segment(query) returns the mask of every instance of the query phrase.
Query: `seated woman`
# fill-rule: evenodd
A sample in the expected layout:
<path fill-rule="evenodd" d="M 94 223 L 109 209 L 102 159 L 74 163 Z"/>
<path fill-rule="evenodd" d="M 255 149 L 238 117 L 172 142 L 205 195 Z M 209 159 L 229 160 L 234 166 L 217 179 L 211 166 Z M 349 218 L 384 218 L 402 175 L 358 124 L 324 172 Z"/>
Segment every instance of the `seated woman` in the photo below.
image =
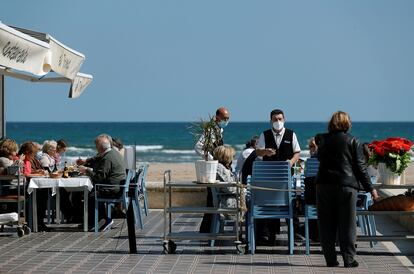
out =
<path fill-rule="evenodd" d="M 40 160 L 42 167 L 50 173 L 55 171 L 56 170 L 57 170 L 55 158 L 54 158 L 56 153 L 57 147 L 57 142 L 52 140 L 48 140 L 44 142 L 42 150 L 43 152 L 41 160 Z"/>
<path fill-rule="evenodd" d="M 4 139 L 0 144 L 0 174 L 7 174 L 7 167 L 12 166 L 17 159 L 18 161 L 17 152 L 17 144 L 14 140 L 10 139 Z"/>
<path fill-rule="evenodd" d="M 242 168 L 246 160 L 253 151 L 255 151 L 256 146 L 258 142 L 259 136 L 253 136 L 251 140 L 247 141 L 245 148 L 240 154 L 237 160 L 237 163 L 235 168 L 236 174 L 237 174 L 242 171 Z"/>
<path fill-rule="evenodd" d="M 24 155 L 23 166 L 23 174 L 27 177 L 29 181 L 32 176 L 44 175 L 44 170 L 37 170 L 33 168 L 31 163 L 35 157 L 37 150 L 35 145 L 31 142 L 25 142 L 21 147 L 20 151 Z M 36 193 L 37 195 L 37 213 L 38 227 L 38 231 L 50 231 L 50 228 L 47 227 L 44 222 L 46 207 L 47 209 L 47 203 L 48 193 L 47 189 L 38 189 Z"/>
<path fill-rule="evenodd" d="M 64 155 L 67 149 L 68 145 L 66 141 L 62 139 L 61 139 L 57 141 L 56 153 L 55 153 L 54 157 L 56 165 L 59 169 L 63 170 L 64 166 L 64 162 L 66 159 L 61 160 L 63 159 L 61 158 L 65 158 Z"/>
<path fill-rule="evenodd" d="M 14 140 L 10 139 L 4 139 L 0 144 L 0 174 L 3 175 L 8 174 L 7 168 L 13 165 L 14 165 L 16 160 L 18 160 L 17 153 L 17 144 Z M 10 188 L 11 186 L 11 180 L 3 180 L 1 181 L 0 182 L 0 195 L 4 195 L 15 194 L 15 191 Z"/>
<path fill-rule="evenodd" d="M 220 182 L 224 182 L 228 183 L 236 181 L 236 176 L 232 173 L 231 168 L 232 162 L 235 154 L 235 150 L 231 147 L 227 146 L 218 146 L 213 152 L 213 156 L 215 160 L 219 161 L 217 170 L 216 179 Z M 235 196 L 237 193 L 237 187 L 223 187 L 221 188 L 216 188 L 219 194 L 234 194 L 232 195 L 222 195 L 220 201 L 220 207 L 227 208 L 233 208 L 237 207 L 237 201 Z M 234 216 L 230 216 L 231 218 L 236 217 Z M 243 201 L 240 202 L 243 204 Z"/>

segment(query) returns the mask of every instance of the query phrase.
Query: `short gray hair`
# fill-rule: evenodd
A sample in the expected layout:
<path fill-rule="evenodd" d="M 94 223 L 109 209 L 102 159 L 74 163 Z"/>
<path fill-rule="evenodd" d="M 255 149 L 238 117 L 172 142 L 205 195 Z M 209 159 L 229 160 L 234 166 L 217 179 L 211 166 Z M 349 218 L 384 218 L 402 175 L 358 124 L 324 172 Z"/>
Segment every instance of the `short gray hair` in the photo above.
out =
<path fill-rule="evenodd" d="M 104 150 L 106 150 L 112 147 L 112 140 L 111 136 L 110 136 L 106 134 L 99 134 L 101 135 L 97 136 L 95 140 L 96 144 L 100 144 Z"/>

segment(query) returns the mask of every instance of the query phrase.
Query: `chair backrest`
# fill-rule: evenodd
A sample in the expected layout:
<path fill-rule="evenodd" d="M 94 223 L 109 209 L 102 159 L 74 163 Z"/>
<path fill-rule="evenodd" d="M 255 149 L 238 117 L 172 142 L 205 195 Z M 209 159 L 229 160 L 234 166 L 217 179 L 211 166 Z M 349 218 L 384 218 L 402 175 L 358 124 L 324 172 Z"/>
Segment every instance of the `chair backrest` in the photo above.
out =
<path fill-rule="evenodd" d="M 254 204 L 253 205 L 263 206 L 268 205 L 286 206 L 291 204 L 292 193 L 288 191 L 292 189 L 292 181 L 290 163 L 286 161 L 254 161 L 251 182 L 252 189 L 251 190 L 251 197 Z M 253 187 L 261 187 L 271 189 L 281 189 L 286 191 L 260 190 Z"/>
<path fill-rule="evenodd" d="M 145 192 L 146 190 L 146 181 L 149 165 L 148 163 L 144 163 L 139 165 L 137 170 L 138 180 L 137 182 L 139 187 L 141 191 Z"/>
<path fill-rule="evenodd" d="M 305 163 L 305 167 L 304 174 L 305 177 L 313 177 L 317 175 L 319 167 L 319 160 L 316 158 L 308 158 Z"/>
<path fill-rule="evenodd" d="M 124 183 L 122 184 L 126 187 L 123 188 L 124 193 L 127 194 L 128 194 L 129 188 L 129 184 L 130 186 L 131 181 L 134 177 L 135 173 L 133 170 L 127 170 L 127 175 Z"/>

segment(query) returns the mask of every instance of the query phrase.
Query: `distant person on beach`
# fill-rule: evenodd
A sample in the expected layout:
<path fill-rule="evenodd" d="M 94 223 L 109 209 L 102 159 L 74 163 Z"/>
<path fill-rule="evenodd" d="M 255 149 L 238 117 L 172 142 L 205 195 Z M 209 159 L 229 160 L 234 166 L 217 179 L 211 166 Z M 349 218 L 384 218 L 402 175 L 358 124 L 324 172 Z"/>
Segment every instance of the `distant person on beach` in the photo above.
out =
<path fill-rule="evenodd" d="M 94 184 L 106 184 L 113 185 L 110 187 L 101 187 L 94 191 L 98 191 L 97 197 L 110 198 L 114 198 L 122 196 L 122 191 L 119 185 L 123 184 L 126 178 L 125 166 L 124 161 L 120 154 L 115 150 L 111 148 L 111 141 L 109 135 L 102 134 L 95 139 L 95 143 L 98 154 L 93 161 L 89 163 L 88 167 L 79 167 L 80 172 L 89 176 Z M 104 219 L 106 221 L 101 228 L 104 231 L 110 228 L 113 223 L 112 219 L 108 218 L 104 205 L 100 202 L 99 207 L 99 217 Z M 93 226 L 95 213 L 94 212 L 94 206 L 90 207 L 89 208 L 89 222 L 90 228 Z M 89 196 L 89 204 L 94 205 L 95 201 L 95 196 L 93 192 Z"/>
<path fill-rule="evenodd" d="M 275 109 L 270 112 L 270 124 L 271 128 L 265 131 L 260 135 L 256 150 L 257 156 L 263 157 L 263 161 L 289 161 L 291 166 L 291 167 L 298 161 L 301 150 L 295 132 L 284 127 L 285 121 L 285 116 L 283 111 L 279 109 Z M 257 220 L 257 226 L 258 244 L 272 245 L 274 242 L 276 237 L 276 233 L 278 234 L 280 230 L 280 222 L 278 218 L 274 220 Z"/>
<path fill-rule="evenodd" d="M 317 150 L 318 148 L 316 144 L 315 139 L 313 136 L 309 141 L 308 144 L 309 153 L 311 158 L 316 158 L 317 156 Z"/>
<path fill-rule="evenodd" d="M 223 133 L 224 129 L 228 124 L 229 123 L 230 115 L 229 111 L 224 107 L 219 107 L 216 111 L 214 118 L 217 126 L 220 130 L 221 134 Z M 204 140 L 202 136 L 198 141 L 195 146 L 195 151 L 198 155 L 203 156 L 204 154 L 203 148 Z M 213 160 L 213 158 L 212 151 L 209 151 L 208 156 L 208 160 Z M 217 142 L 215 147 L 214 148 L 218 146 L 223 145 L 223 141 L 222 139 Z"/>
<path fill-rule="evenodd" d="M 253 136 L 246 144 L 244 149 L 239 156 L 237 160 L 237 163 L 235 169 L 236 174 L 239 174 L 237 173 L 241 172 L 243 165 L 245 161 L 249 156 L 256 148 L 257 143 L 259 138 L 259 136 Z"/>
<path fill-rule="evenodd" d="M 318 173 L 316 177 L 317 207 L 319 225 L 320 239 L 321 244 L 326 263 L 328 267 L 335 267 L 339 266 L 335 246 L 337 236 L 339 236 L 339 244 L 345 267 L 358 267 L 358 263 L 355 259 L 356 251 L 355 247 L 356 239 L 356 207 L 357 193 L 361 184 L 365 191 L 370 192 L 374 200 L 378 198 L 376 190 L 372 187 L 370 178 L 366 167 L 366 163 L 362 147 L 357 138 L 349 134 L 348 131 L 351 127 L 351 120 L 348 114 L 342 111 L 338 111 L 333 114 L 328 126 L 328 133 L 320 134 L 316 135 L 315 140 L 318 147 L 318 157 L 320 164 Z"/>
<path fill-rule="evenodd" d="M 230 113 L 225 107 L 221 107 L 216 110 L 216 114 L 214 118 L 216 123 L 217 127 L 220 128 L 220 132 L 222 133 L 224 129 L 228 124 L 230 117 Z M 204 232 L 208 233 L 210 230 L 212 218 L 213 214 L 209 214 L 205 213 L 200 228 L 200 232 Z M 202 136 L 198 141 L 195 146 L 195 150 L 198 155 L 203 156 L 204 152 L 202 149 L 204 140 Z M 207 207 L 213 207 L 211 188 L 207 188 Z M 215 142 L 216 144 L 215 148 L 224 144 L 222 137 L 219 142 Z M 208 160 L 213 160 L 213 155 L 212 151 L 208 153 Z"/>

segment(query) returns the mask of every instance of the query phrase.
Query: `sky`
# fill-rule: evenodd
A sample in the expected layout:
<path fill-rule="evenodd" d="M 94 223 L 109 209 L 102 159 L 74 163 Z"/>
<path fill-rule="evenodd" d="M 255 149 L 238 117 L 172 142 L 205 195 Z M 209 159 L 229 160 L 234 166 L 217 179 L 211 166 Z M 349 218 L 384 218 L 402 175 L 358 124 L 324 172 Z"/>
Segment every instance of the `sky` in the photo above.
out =
<path fill-rule="evenodd" d="M 1 3 L 0 20 L 6 24 L 48 33 L 70 47 L 87 56 L 80 72 L 93 74 L 93 82 L 78 99 L 68 99 L 69 84 L 31 83 L 6 77 L 6 120 L 14 121 L 194 121 L 214 113 L 217 107 L 226 106 L 230 112 L 232 121 L 268 121 L 270 110 L 277 108 L 285 110 L 286 121 L 327 121 L 334 111 L 341 110 L 349 113 L 353 121 L 414 121 L 414 1 L 351 0 L 345 1 L 244 1 L 240 0 L 178 1 L 105 1 L 101 0 L 41 1 L 8 0 Z"/>

